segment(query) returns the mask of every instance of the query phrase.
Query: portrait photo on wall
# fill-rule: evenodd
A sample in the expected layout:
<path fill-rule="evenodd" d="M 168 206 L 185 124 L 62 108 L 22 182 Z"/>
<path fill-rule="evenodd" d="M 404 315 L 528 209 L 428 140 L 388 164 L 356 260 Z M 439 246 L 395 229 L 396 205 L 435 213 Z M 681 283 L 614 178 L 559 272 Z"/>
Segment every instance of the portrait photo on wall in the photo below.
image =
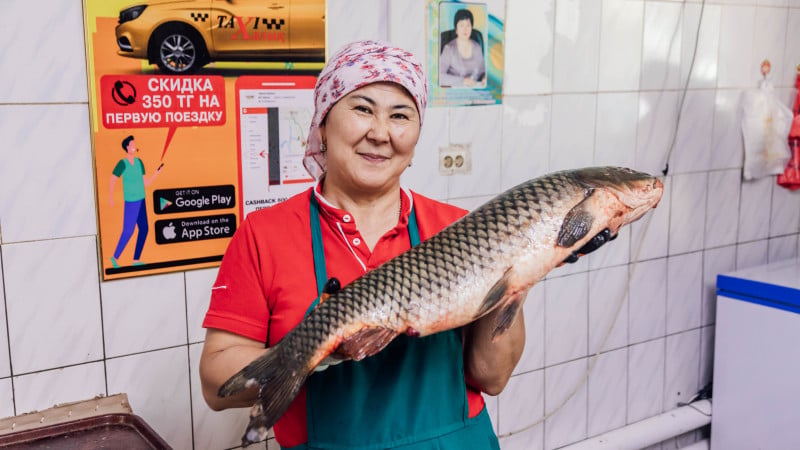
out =
<path fill-rule="evenodd" d="M 483 3 L 471 2 L 428 0 L 428 59 L 430 90 L 430 105 L 435 106 L 457 106 L 499 104 L 502 97 L 504 20 L 505 0 L 487 0 Z"/>
<path fill-rule="evenodd" d="M 439 86 L 454 88 L 474 88 L 485 87 L 486 83 L 485 39 L 487 19 L 486 8 L 484 4 L 467 5 L 453 2 L 441 2 L 440 6 L 440 29 L 444 29 L 440 35 L 440 44 L 438 68 L 439 76 Z M 451 29 L 445 29 L 448 25 L 452 25 Z M 447 23 L 451 16 L 452 20 Z"/>

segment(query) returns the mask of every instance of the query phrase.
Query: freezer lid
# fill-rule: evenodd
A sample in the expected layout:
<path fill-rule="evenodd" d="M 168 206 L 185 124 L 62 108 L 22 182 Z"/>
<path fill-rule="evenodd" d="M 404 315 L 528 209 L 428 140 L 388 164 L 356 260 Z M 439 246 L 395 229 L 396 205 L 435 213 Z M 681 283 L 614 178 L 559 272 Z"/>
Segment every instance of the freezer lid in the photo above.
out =
<path fill-rule="evenodd" d="M 721 274 L 717 276 L 717 291 L 718 295 L 749 302 L 800 314 L 800 259 L 789 260 L 740 270 L 727 274 Z"/>

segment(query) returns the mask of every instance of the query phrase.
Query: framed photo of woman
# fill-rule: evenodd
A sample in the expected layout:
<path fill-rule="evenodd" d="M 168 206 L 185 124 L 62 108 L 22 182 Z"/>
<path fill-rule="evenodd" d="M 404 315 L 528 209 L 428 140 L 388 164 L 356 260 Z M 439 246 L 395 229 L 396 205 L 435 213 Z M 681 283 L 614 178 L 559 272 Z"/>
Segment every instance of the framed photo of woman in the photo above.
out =
<path fill-rule="evenodd" d="M 438 60 L 439 86 L 450 88 L 481 88 L 486 86 L 486 52 L 487 30 L 487 13 L 485 4 L 469 4 L 453 2 L 440 2 L 439 7 L 440 30 L 439 37 L 439 56 Z"/>
<path fill-rule="evenodd" d="M 454 0 L 427 0 L 427 57 L 430 92 L 429 105 L 434 106 L 460 106 L 498 104 L 502 102 L 505 0 L 485 0 L 479 3 Z"/>

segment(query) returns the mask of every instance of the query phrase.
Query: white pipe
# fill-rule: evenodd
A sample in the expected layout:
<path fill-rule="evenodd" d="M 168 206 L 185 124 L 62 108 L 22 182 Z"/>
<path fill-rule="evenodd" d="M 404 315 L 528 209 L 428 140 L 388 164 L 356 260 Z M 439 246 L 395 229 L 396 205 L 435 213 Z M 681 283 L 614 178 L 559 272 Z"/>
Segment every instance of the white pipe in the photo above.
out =
<path fill-rule="evenodd" d="M 711 422 L 711 400 L 702 400 L 693 403 L 689 406 L 685 406 L 657 415 L 586 440 L 563 447 L 559 450 L 604 450 L 608 449 L 621 450 L 638 450 L 661 442 L 707 425 Z"/>

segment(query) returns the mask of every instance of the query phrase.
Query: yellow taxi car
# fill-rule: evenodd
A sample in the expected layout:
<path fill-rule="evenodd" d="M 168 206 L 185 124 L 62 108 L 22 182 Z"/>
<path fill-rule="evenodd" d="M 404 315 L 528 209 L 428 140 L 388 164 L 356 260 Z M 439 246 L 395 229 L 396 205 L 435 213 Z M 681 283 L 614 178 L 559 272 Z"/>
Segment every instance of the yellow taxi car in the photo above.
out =
<path fill-rule="evenodd" d="M 120 11 L 116 34 L 119 56 L 146 59 L 166 74 L 190 74 L 212 61 L 324 62 L 325 40 L 325 0 L 150 0 L 131 6 Z"/>

